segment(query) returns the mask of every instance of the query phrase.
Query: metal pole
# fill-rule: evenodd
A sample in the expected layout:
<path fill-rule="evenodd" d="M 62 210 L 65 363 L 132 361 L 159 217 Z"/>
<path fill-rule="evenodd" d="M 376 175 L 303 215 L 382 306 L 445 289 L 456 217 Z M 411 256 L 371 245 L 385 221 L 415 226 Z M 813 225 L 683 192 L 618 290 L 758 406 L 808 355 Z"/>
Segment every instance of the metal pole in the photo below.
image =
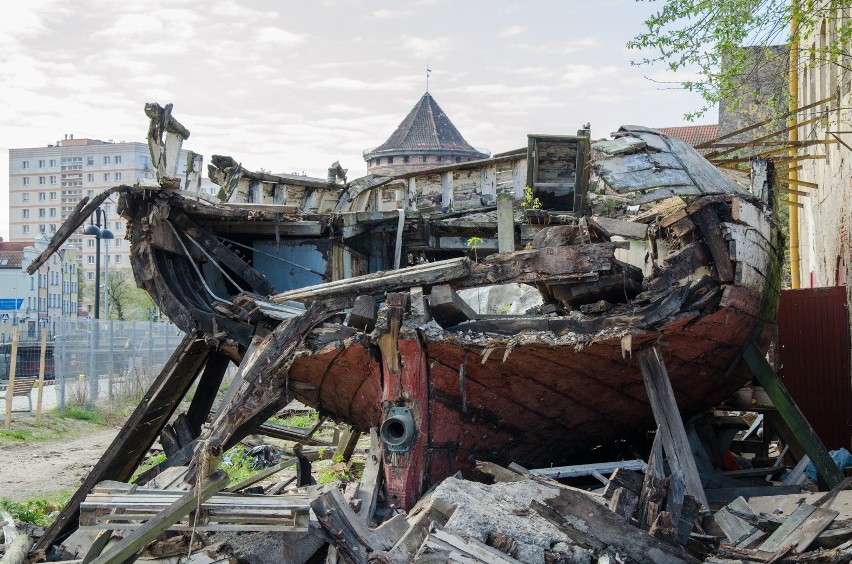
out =
<path fill-rule="evenodd" d="M 96 235 L 96 265 L 95 290 L 94 319 L 99 319 L 100 303 L 100 244 L 101 240 L 100 235 Z"/>
<path fill-rule="evenodd" d="M 94 341 L 97 321 L 93 319 L 90 319 L 89 343 L 89 367 L 87 380 L 89 387 L 89 396 L 90 404 L 94 405 L 98 396 L 98 386 L 97 377 L 95 373 L 95 358 Z"/>
<path fill-rule="evenodd" d="M 68 337 L 67 319 L 63 317 L 60 324 L 61 338 L 58 340 L 60 344 L 59 369 L 58 376 L 60 381 L 59 396 L 59 409 L 60 413 L 65 413 L 66 382 L 66 341 Z"/>
<path fill-rule="evenodd" d="M 105 266 L 104 269 L 104 296 L 105 300 L 104 311 L 104 316 L 107 320 L 110 318 L 109 307 L 110 303 L 110 299 L 108 283 L 109 265 L 109 238 L 104 241 Z M 104 214 L 104 221 L 106 225 L 106 215 Z"/>
<path fill-rule="evenodd" d="M 114 320 L 110 319 L 109 322 L 109 357 L 108 380 L 108 392 L 111 400 L 113 396 L 114 361 L 114 352 L 115 354 L 114 345 L 115 341 L 114 324 Z"/>
<path fill-rule="evenodd" d="M 149 339 L 148 362 L 148 370 L 153 370 L 153 315 L 149 315 Z"/>

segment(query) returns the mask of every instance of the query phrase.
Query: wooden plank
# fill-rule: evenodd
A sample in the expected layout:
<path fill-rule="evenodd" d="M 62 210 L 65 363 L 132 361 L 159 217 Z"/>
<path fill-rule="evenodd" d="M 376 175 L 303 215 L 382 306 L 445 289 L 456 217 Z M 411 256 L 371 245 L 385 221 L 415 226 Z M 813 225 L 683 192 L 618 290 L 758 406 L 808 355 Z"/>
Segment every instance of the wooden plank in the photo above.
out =
<path fill-rule="evenodd" d="M 693 218 L 701 231 L 705 242 L 709 248 L 714 261 L 720 282 L 731 282 L 734 278 L 734 269 L 729 254 L 728 247 L 722 235 L 720 221 L 715 211 L 709 206 L 704 206 L 697 213 L 693 214 Z"/>
<path fill-rule="evenodd" d="M 40 350 L 39 373 L 37 397 L 35 422 L 39 424 L 41 415 L 46 363 L 47 337 L 47 327 L 42 327 Z"/>
<path fill-rule="evenodd" d="M 647 235 L 648 225 L 641 223 L 598 216 L 593 216 L 588 219 L 589 225 L 595 227 L 604 233 L 607 237 L 618 236 L 630 239 L 644 240 Z"/>
<path fill-rule="evenodd" d="M 12 339 L 10 359 L 9 378 L 7 386 L 5 413 L 5 429 L 9 430 L 11 426 L 11 418 L 15 385 L 15 380 L 17 364 L 18 334 L 18 328 L 16 325 L 12 333 Z"/>
<path fill-rule="evenodd" d="M 783 522 L 781 526 L 772 533 L 757 549 L 768 552 L 775 552 L 790 546 L 794 546 L 796 552 L 802 552 L 831 522 L 839 514 L 835 511 L 827 510 L 803 503 Z"/>
<path fill-rule="evenodd" d="M 723 505 L 727 504 L 741 496 L 750 500 L 756 496 L 781 496 L 801 492 L 800 486 L 788 486 L 780 485 L 778 486 L 749 486 L 735 487 L 709 488 L 705 491 L 709 503 L 713 505 Z"/>
<path fill-rule="evenodd" d="M 658 427 L 658 431 L 662 436 L 662 444 L 673 473 L 680 473 L 683 477 L 687 492 L 705 507 L 710 509 L 707 500 L 677 405 L 673 391 L 658 344 L 636 352 L 645 385 Z"/>
<path fill-rule="evenodd" d="M 618 469 L 626 471 L 644 471 L 647 465 L 643 460 L 639 459 L 631 460 L 617 461 L 558 467 L 535 469 L 529 470 L 534 474 L 555 479 L 585 476 L 591 475 L 595 471 L 603 473 L 611 473 Z"/>
<path fill-rule="evenodd" d="M 369 525 L 374 512 L 378 496 L 382 470 L 382 445 L 376 428 L 371 428 L 369 433 L 370 437 L 370 446 L 366 458 L 359 489 L 356 498 L 361 500 L 361 506 L 357 514 Z"/>
<path fill-rule="evenodd" d="M 198 491 L 192 489 L 167 508 L 149 520 L 141 527 L 125 537 L 108 551 L 94 560 L 92 564 L 107 564 L 111 562 L 123 562 L 134 555 L 148 542 L 190 513 L 199 503 L 206 500 L 228 483 L 230 477 L 223 471 L 216 471 L 203 485 Z"/>
<path fill-rule="evenodd" d="M 204 340 L 198 340 L 188 334 L 177 348 L 113 441 L 55 520 L 36 544 L 36 550 L 45 550 L 75 525 L 80 503 L 96 484 L 108 479 L 127 481 L 181 401 L 209 356 L 211 348 Z"/>
<path fill-rule="evenodd" d="M 361 295 L 356 298 L 349 314 L 347 324 L 366 333 L 371 332 L 375 327 L 377 316 L 377 305 L 375 297 L 370 295 Z"/>
<path fill-rule="evenodd" d="M 343 461 L 348 463 L 354 451 L 360 436 L 360 432 L 350 426 L 346 426 L 340 438 L 340 440 L 334 453 L 333 461 L 343 460 Z"/>
<path fill-rule="evenodd" d="M 831 458 L 824 445 L 808 422 L 779 378 L 755 344 L 751 342 L 744 348 L 743 357 L 752 373 L 764 388 L 780 416 L 794 435 L 813 462 L 819 474 L 831 489 L 843 481 L 844 475 Z"/>
<path fill-rule="evenodd" d="M 497 196 L 498 252 L 502 253 L 513 252 L 515 248 L 514 200 L 513 195 L 508 192 L 499 192 Z"/>
<path fill-rule="evenodd" d="M 744 498 L 740 496 L 718 511 L 714 515 L 714 519 L 729 540 L 732 545 L 737 546 L 761 531 L 749 522 L 745 520 L 742 516 L 746 516 L 755 521 L 756 517 Z"/>
<path fill-rule="evenodd" d="M 698 563 L 697 559 L 679 547 L 662 542 L 641 530 L 627 523 L 592 499 L 589 495 L 570 489 L 560 489 L 557 496 L 546 500 L 546 505 L 555 511 L 560 517 L 557 527 L 563 525 L 577 529 L 586 526 L 582 532 L 602 545 L 612 547 L 622 554 L 643 564 L 657 564 L 691 562 Z M 549 515 L 541 515 L 556 524 Z"/>

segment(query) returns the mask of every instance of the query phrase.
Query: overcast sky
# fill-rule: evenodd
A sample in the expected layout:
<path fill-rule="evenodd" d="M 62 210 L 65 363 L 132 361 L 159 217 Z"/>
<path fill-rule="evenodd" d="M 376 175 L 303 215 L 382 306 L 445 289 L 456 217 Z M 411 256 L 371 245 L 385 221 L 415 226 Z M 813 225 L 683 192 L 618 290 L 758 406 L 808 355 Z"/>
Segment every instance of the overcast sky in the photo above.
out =
<path fill-rule="evenodd" d="M 106 0 L 29 0 L 5 3 L 0 33 L 0 196 L 8 202 L 8 149 L 52 144 L 67 134 L 106 140 L 144 141 L 148 123 L 143 111 L 144 102 L 174 103 L 174 114 L 192 133 L 185 147 L 204 154 L 206 166 L 211 154 L 229 154 L 249 168 L 323 176 L 329 164 L 338 159 L 353 179 L 367 173 L 361 152 L 384 141 L 425 91 L 425 67 L 432 68 L 429 91 L 471 145 L 499 152 L 526 146 L 526 133 L 574 134 L 581 125 L 591 121 L 593 137 L 603 137 L 624 123 L 661 127 L 683 124 L 683 114 L 702 106 L 697 96 L 646 79 L 672 80 L 659 69 L 632 67 L 625 43 L 642 29 L 642 20 L 662 3 L 627 0 L 561 0 L 517 2 L 497 0 L 427 0 L 403 2 L 356 0 L 317 1 L 149 0 L 142 2 Z M 8 235 L 8 210 L 0 205 L 0 235 Z M 716 122 L 715 111 L 701 122 Z"/>

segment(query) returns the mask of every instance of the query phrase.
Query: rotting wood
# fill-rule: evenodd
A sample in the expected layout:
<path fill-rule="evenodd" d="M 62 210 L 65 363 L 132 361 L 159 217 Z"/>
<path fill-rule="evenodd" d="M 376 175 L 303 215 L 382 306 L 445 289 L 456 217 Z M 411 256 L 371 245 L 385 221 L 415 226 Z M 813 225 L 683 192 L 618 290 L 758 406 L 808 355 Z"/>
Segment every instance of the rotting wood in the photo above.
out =
<path fill-rule="evenodd" d="M 379 485 L 381 480 L 382 466 L 382 448 L 377 429 L 372 427 L 369 432 L 370 440 L 370 446 L 366 456 L 365 464 L 357 497 L 361 502 L 361 507 L 357 514 L 369 525 L 374 513 L 379 492 Z"/>
<path fill-rule="evenodd" d="M 662 437 L 662 444 L 673 473 L 682 475 L 688 493 L 702 504 L 706 508 L 710 509 L 707 500 L 677 405 L 658 344 L 641 350 L 636 353 L 651 406 L 658 425 L 658 432 Z"/>
<path fill-rule="evenodd" d="M 638 504 L 639 499 L 638 495 L 625 488 L 620 487 L 616 488 L 609 501 L 608 507 L 612 512 L 621 517 L 626 521 L 630 522 L 633 514 Z"/>
<path fill-rule="evenodd" d="M 370 332 L 374 329 L 376 322 L 377 310 L 377 306 L 375 297 L 371 295 L 360 295 L 355 299 L 354 304 L 350 312 L 347 324 L 351 327 L 358 329 L 366 333 Z"/>
<path fill-rule="evenodd" d="M 346 426 L 341 435 L 340 440 L 334 453 L 334 460 L 336 461 L 341 460 L 347 464 L 350 460 L 360 437 L 360 432 L 352 427 L 350 426 Z"/>
<path fill-rule="evenodd" d="M 604 233 L 606 237 L 618 236 L 630 239 L 635 239 L 642 240 L 646 238 L 648 227 L 646 224 L 598 216 L 594 216 L 588 219 L 589 226 L 597 229 Z"/>
<path fill-rule="evenodd" d="M 199 503 L 208 499 L 228 483 L 229 478 L 224 471 L 218 471 L 206 481 L 198 491 L 191 490 L 185 494 L 168 507 L 150 519 L 141 527 L 125 537 L 108 551 L 94 560 L 91 564 L 107 564 L 111 562 L 123 562 L 132 556 L 151 540 L 187 515 Z"/>
<path fill-rule="evenodd" d="M 434 319 L 443 327 L 451 327 L 470 320 L 475 319 L 479 316 L 455 291 L 450 285 L 437 285 L 432 288 L 430 296 L 430 311 Z"/>
<path fill-rule="evenodd" d="M 709 206 L 705 206 L 698 211 L 693 217 L 702 233 L 705 242 L 709 248 L 714 260 L 714 263 L 720 282 L 731 282 L 734 278 L 734 269 L 730 257 L 727 245 L 722 237 L 721 226 L 718 216 L 714 210 Z"/>
<path fill-rule="evenodd" d="M 207 343 L 188 335 L 181 342 L 114 440 L 54 521 L 36 544 L 35 550 L 45 550 L 71 530 L 76 520 L 80 504 L 91 489 L 99 482 L 109 479 L 124 481 L 128 480 L 163 427 L 174 412 L 209 356 L 211 348 Z"/>
<path fill-rule="evenodd" d="M 774 552 L 793 545 L 795 552 L 803 552 L 810 544 L 834 519 L 839 512 L 816 507 L 803 503 L 789 516 L 785 519 L 784 523 L 758 547 L 759 551 Z"/>
<path fill-rule="evenodd" d="M 601 545 L 613 547 L 621 553 L 641 563 L 654 564 L 693 562 L 699 561 L 682 549 L 659 540 L 626 522 L 593 500 L 588 495 L 575 490 L 561 489 L 556 497 L 546 500 L 545 504 L 559 514 L 561 521 L 560 525 L 572 526 L 568 519 L 577 520 L 586 527 L 584 534 L 593 538 Z"/>

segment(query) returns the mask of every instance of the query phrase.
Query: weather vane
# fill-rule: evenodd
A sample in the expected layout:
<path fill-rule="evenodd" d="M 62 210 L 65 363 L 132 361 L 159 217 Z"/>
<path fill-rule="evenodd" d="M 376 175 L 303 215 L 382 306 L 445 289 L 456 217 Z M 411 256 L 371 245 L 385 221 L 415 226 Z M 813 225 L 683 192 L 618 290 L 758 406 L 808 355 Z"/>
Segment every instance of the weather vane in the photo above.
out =
<path fill-rule="evenodd" d="M 429 79 L 431 71 L 432 70 L 428 67 L 428 63 L 427 61 L 426 70 L 426 93 L 428 93 L 429 87 Z"/>

